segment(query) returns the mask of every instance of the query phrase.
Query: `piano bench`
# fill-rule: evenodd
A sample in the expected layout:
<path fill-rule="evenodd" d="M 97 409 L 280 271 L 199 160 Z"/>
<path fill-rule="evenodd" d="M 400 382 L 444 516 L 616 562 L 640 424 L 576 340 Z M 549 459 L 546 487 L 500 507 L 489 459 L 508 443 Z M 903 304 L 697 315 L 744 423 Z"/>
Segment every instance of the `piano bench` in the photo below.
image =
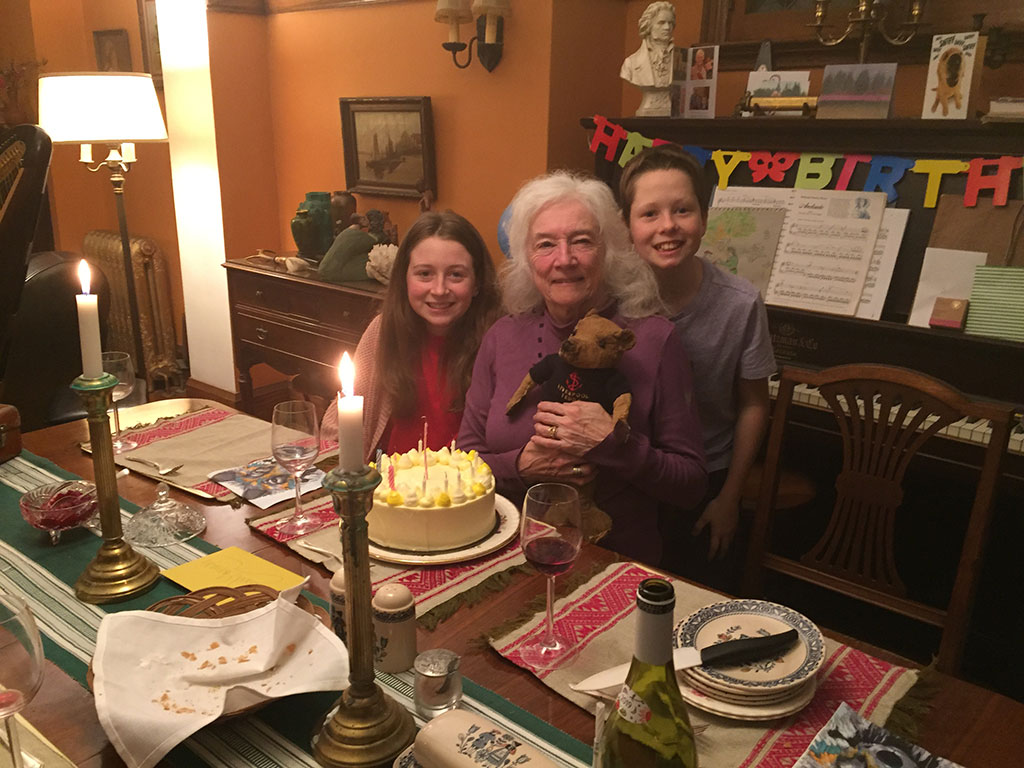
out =
<path fill-rule="evenodd" d="M 805 475 L 784 468 L 781 473 L 775 506 L 777 510 L 798 508 L 812 502 L 816 495 L 816 487 L 810 478 Z M 741 509 L 752 511 L 756 508 L 759 495 L 764 465 L 762 461 L 758 461 L 752 467 L 745 480 L 741 497 Z"/>

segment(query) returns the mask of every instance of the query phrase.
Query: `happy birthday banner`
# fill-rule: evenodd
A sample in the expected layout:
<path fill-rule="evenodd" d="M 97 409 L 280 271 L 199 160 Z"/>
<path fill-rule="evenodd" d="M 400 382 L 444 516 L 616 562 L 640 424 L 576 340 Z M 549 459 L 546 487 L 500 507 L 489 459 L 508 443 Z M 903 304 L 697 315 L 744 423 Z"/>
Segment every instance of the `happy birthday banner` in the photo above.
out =
<path fill-rule="evenodd" d="M 926 174 L 928 178 L 923 206 L 930 209 L 936 206 L 943 176 L 968 173 L 963 203 L 967 208 L 976 206 L 980 190 L 993 189 L 993 203 L 1001 207 L 1007 204 L 1012 172 L 1024 165 L 1024 158 L 1005 155 L 996 159 L 980 157 L 967 161 L 948 159 L 911 159 L 887 155 L 843 154 L 726 150 L 711 150 L 691 145 L 681 145 L 703 165 L 712 160 L 718 175 L 718 189 L 727 189 L 731 175 L 740 164 L 746 163 L 755 184 L 767 179 L 783 183 L 786 174 L 796 165 L 795 188 L 817 190 L 827 188 L 835 178 L 834 190 L 847 190 L 855 169 L 861 163 L 869 164 L 863 191 L 884 191 L 890 203 L 898 198 L 896 187 L 908 172 Z M 605 159 L 623 166 L 644 148 L 674 143 L 660 139 L 650 139 L 635 131 L 629 131 L 599 115 L 593 115 L 596 129 L 589 150 L 597 155 L 603 146 Z"/>

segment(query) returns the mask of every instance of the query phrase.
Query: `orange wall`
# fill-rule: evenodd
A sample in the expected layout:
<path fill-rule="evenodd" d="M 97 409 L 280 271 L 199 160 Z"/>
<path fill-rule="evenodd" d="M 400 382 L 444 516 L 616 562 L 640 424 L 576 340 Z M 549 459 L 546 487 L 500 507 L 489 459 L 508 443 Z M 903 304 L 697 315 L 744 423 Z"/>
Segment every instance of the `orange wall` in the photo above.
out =
<path fill-rule="evenodd" d="M 441 43 L 447 40 L 447 27 L 433 22 L 434 0 L 416 0 L 408 2 L 274 15 L 269 18 L 269 66 L 281 244 L 293 249 L 288 222 L 307 191 L 346 188 L 338 98 L 343 97 L 431 96 L 438 185 L 436 207 L 456 210 L 477 225 L 493 252 L 497 252 L 496 220 L 523 179 L 545 170 L 547 159 L 548 83 L 551 55 L 552 0 L 522 0 L 505 26 L 506 45 L 502 61 L 492 74 L 476 62 L 463 71 L 456 68 Z M 359 195 L 359 211 L 376 207 L 389 211 L 402 236 L 420 212 L 415 199 Z M 470 25 L 463 25 L 463 36 L 469 38 Z"/>
<path fill-rule="evenodd" d="M 109 0 L 100 4 L 89 0 L 31 0 L 32 27 L 37 58 L 46 59 L 45 72 L 95 71 L 96 66 L 92 32 L 99 29 L 126 29 L 129 35 L 133 70 L 143 71 L 140 31 L 135 0 Z M 178 247 L 171 188 L 168 148 L 160 144 L 138 144 L 137 149 L 138 161 L 132 168 L 125 185 L 125 204 L 129 230 L 132 234 L 150 237 L 158 244 L 167 260 L 171 286 L 172 309 L 179 337 L 183 310 Z M 85 233 L 94 229 L 117 230 L 118 226 L 112 189 L 106 169 L 91 174 L 78 161 L 78 145 L 56 145 L 53 152 L 49 190 L 54 226 L 55 248 L 81 252 Z M 97 160 L 105 155 L 104 147 L 96 146 L 93 153 Z"/>

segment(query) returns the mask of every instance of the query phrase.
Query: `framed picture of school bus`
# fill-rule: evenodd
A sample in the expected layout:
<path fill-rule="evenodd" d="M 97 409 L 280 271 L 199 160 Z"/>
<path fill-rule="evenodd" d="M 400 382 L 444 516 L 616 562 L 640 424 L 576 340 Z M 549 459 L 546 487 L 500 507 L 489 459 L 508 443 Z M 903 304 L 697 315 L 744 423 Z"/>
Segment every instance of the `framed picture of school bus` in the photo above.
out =
<path fill-rule="evenodd" d="M 384 196 L 419 197 L 428 190 L 436 195 L 436 173 L 430 97 L 403 97 L 399 98 L 340 98 L 340 106 L 345 169 L 348 189 L 360 193 Z"/>

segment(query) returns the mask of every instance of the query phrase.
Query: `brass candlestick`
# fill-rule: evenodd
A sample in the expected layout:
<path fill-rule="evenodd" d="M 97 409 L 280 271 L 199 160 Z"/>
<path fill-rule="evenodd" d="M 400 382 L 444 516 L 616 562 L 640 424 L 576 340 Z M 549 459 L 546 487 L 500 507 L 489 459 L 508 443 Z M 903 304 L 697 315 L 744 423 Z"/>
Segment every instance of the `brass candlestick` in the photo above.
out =
<path fill-rule="evenodd" d="M 321 765 L 343 768 L 359 766 L 391 766 L 396 756 L 414 740 L 415 728 L 411 714 L 393 699 L 385 694 L 375 682 L 373 663 L 373 632 L 369 567 L 367 514 L 372 506 L 374 489 L 381 483 L 381 475 L 372 467 L 364 467 L 360 473 L 347 473 L 334 469 L 323 479 L 323 486 L 331 492 L 335 511 L 339 514 L 346 590 L 345 614 L 350 667 L 349 686 L 326 716 L 320 731 L 313 739 L 313 756 Z"/>
<path fill-rule="evenodd" d="M 95 604 L 123 601 L 143 592 L 153 586 L 159 577 L 159 571 L 148 559 L 134 551 L 123 538 L 113 450 L 107 409 L 111 402 L 111 393 L 118 380 L 115 376 L 104 372 L 100 378 L 93 379 L 80 376 L 71 385 L 83 400 L 87 411 L 103 542 L 96 556 L 76 582 L 75 587 L 76 596 L 84 602 Z"/>

